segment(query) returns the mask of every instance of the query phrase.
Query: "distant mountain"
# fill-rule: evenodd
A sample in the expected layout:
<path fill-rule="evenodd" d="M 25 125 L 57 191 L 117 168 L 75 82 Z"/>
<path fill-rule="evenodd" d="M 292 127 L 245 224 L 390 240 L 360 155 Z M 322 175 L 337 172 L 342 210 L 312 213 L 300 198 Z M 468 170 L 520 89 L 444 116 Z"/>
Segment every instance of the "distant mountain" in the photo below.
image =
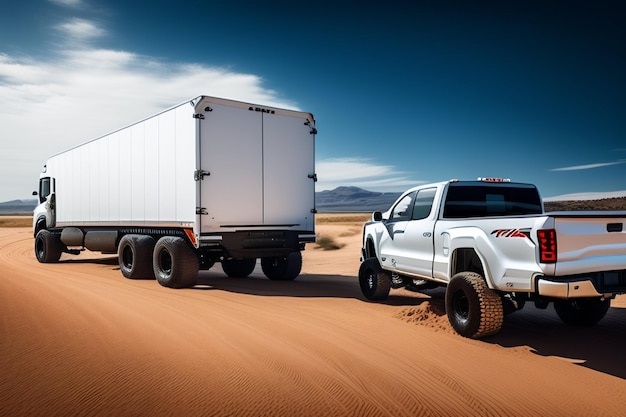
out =
<path fill-rule="evenodd" d="M 24 200 L 14 200 L 6 202 L 0 203 L 0 215 L 30 215 L 33 211 L 37 204 L 37 199 L 26 199 Z"/>
<path fill-rule="evenodd" d="M 544 201 L 544 207 L 546 212 L 559 211 L 626 211 L 626 197 L 616 197 L 614 198 L 606 198 L 587 200 L 569 200 L 557 201 L 553 200 L 549 201 Z"/>
<path fill-rule="evenodd" d="M 626 190 L 622 191 L 608 192 L 594 192 L 580 193 L 568 194 L 551 197 L 543 198 L 544 202 L 563 201 L 573 201 L 592 200 L 596 200 L 618 198 L 626 197 Z"/>
<path fill-rule="evenodd" d="M 317 210 L 321 213 L 336 212 L 364 212 L 383 211 L 387 210 L 400 195 L 402 193 L 385 193 L 368 191 L 357 187 L 349 187 L 343 186 L 330 190 L 326 190 L 315 193 Z"/>

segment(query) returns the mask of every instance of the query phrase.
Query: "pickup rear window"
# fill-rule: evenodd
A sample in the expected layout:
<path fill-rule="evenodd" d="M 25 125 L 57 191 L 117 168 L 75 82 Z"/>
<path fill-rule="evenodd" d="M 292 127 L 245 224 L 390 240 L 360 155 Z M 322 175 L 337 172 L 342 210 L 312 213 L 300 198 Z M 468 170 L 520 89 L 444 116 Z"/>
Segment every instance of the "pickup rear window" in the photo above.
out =
<path fill-rule="evenodd" d="M 459 182 L 449 184 L 445 200 L 443 218 L 487 217 L 492 216 L 525 215 L 536 215 L 542 213 L 542 206 L 539 194 L 535 186 L 530 184 L 508 183 Z"/>

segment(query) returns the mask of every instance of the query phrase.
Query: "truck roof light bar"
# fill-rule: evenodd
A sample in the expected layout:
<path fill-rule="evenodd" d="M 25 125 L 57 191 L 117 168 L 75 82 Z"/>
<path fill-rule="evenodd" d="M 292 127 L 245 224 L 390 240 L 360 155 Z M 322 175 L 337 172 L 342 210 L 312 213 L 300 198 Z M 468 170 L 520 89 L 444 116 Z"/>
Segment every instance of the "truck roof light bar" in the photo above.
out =
<path fill-rule="evenodd" d="M 506 183 L 511 182 L 511 180 L 507 178 L 484 177 L 478 177 L 477 180 L 480 181 L 484 182 L 501 183 Z"/>

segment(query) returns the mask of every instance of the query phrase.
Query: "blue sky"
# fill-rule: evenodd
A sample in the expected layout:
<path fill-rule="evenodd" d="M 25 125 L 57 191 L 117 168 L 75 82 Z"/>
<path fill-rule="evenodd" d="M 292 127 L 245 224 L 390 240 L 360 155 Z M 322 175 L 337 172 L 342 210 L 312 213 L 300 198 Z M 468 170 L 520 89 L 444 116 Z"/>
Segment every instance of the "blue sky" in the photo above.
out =
<path fill-rule="evenodd" d="M 537 184 L 544 197 L 575 193 L 622 191 L 626 189 L 626 13 L 621 1 L 434 1 L 395 2 L 193 1 L 33 0 L 26 2 L 3 2 L 0 6 L 0 201 L 29 197 L 46 157 L 202 94 L 303 110 L 314 113 L 319 133 L 316 142 L 318 191 L 342 185 L 354 185 L 374 191 L 399 191 L 419 183 L 492 176 Z"/>

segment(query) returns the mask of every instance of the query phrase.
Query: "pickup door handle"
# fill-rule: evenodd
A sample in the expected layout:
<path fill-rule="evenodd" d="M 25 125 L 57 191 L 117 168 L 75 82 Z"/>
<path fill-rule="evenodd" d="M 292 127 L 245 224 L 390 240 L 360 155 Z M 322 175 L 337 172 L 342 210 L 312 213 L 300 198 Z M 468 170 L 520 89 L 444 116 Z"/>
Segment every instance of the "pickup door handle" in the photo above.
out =
<path fill-rule="evenodd" d="M 608 223 L 607 226 L 607 232 L 622 232 L 623 230 L 623 223 Z"/>
<path fill-rule="evenodd" d="M 403 230 L 394 230 L 393 232 L 394 236 L 396 234 L 402 234 L 406 232 Z"/>

